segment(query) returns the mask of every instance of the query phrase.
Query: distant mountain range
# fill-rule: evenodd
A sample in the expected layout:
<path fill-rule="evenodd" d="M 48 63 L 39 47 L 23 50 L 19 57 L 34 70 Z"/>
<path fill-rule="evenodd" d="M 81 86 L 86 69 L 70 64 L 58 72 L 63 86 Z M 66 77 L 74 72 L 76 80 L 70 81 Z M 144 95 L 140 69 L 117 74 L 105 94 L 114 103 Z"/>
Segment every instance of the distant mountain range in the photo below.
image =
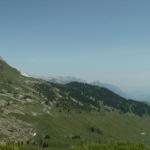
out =
<path fill-rule="evenodd" d="M 95 85 L 96 85 L 100 87 L 104 87 L 108 89 L 121 96 L 126 98 L 130 98 L 131 97 L 124 92 L 117 86 L 111 84 L 105 83 L 103 83 L 99 81 L 95 81 L 90 84 Z"/>
<path fill-rule="evenodd" d="M 87 83 L 83 80 L 71 77 L 64 78 L 60 77 L 56 79 L 52 78 L 45 79 L 43 78 L 34 78 L 21 72 L 7 64 L 7 62 L 0 58 L 0 108 L 1 112 L 0 117 L 0 141 L 22 141 L 28 143 L 34 143 L 33 147 L 40 141 L 39 138 L 44 137 L 51 147 L 55 149 L 53 146 L 59 146 L 60 150 L 63 144 L 64 150 L 71 146 L 84 141 L 98 141 L 102 142 L 115 141 L 120 141 L 141 142 L 148 145 L 150 140 L 149 133 L 150 129 L 149 125 L 150 111 L 150 106 L 146 103 L 125 98 L 121 92 L 117 87 L 107 84 L 103 84 L 98 81 L 92 83 Z"/>
<path fill-rule="evenodd" d="M 124 96 L 122 97 L 127 97 L 127 95 L 118 87 L 114 85 L 106 83 L 101 83 L 103 82 L 97 81 L 89 82 L 83 79 L 78 78 L 70 76 L 50 76 L 46 77 L 38 77 L 36 78 L 40 78 L 48 81 L 53 83 L 66 84 L 70 83 L 71 82 L 80 82 L 87 83 L 101 87 L 103 87 L 107 88 L 112 91 L 119 95 Z"/>
<path fill-rule="evenodd" d="M 84 80 L 79 78 L 68 76 L 51 76 L 47 77 L 39 77 L 50 82 L 54 83 L 65 84 L 76 81 L 77 82 L 87 82 Z"/>
<path fill-rule="evenodd" d="M 33 76 L 37 78 L 43 79 L 52 83 L 66 84 L 72 82 L 82 82 L 87 83 L 101 87 L 104 87 L 110 90 L 119 95 L 128 99 L 135 99 L 139 101 L 140 100 L 149 102 L 150 100 L 150 91 L 149 93 L 146 89 L 146 91 L 139 91 L 141 90 L 137 91 L 136 90 L 134 91 L 130 91 L 126 92 L 124 91 L 118 86 L 108 83 L 104 83 L 100 81 L 96 80 L 98 81 L 89 82 L 83 79 L 78 78 L 70 76 L 55 76 L 41 77 Z"/>

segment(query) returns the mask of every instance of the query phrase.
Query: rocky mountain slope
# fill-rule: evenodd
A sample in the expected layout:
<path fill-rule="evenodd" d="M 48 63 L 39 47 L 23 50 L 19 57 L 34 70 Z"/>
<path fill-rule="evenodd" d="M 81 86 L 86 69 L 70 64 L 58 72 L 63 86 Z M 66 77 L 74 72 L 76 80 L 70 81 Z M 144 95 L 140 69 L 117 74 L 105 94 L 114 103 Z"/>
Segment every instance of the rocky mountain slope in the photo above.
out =
<path fill-rule="evenodd" d="M 2 142 L 10 140 L 15 141 L 21 141 L 34 144 L 38 143 L 40 138 L 46 138 L 46 140 L 51 147 L 58 149 L 66 149 L 73 144 L 91 140 L 103 142 L 118 141 L 129 141 L 143 143 L 148 145 L 150 138 L 149 136 L 150 132 L 149 122 L 150 118 L 150 106 L 144 103 L 126 99 L 105 88 L 78 82 L 72 82 L 64 85 L 55 83 L 50 83 L 44 80 L 35 79 L 30 77 L 26 77 L 20 74 L 20 72 L 8 65 L 4 60 L 0 59 L 0 130 L 0 141 Z"/>

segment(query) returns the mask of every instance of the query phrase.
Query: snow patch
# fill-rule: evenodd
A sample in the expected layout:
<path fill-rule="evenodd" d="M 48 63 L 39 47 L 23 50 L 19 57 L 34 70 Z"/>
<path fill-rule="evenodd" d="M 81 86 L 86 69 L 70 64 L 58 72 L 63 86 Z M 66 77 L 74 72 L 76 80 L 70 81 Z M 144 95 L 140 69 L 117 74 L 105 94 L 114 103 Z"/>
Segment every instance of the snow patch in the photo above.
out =
<path fill-rule="evenodd" d="M 21 71 L 20 72 L 21 75 L 26 77 L 30 77 L 31 76 L 26 73 Z"/>

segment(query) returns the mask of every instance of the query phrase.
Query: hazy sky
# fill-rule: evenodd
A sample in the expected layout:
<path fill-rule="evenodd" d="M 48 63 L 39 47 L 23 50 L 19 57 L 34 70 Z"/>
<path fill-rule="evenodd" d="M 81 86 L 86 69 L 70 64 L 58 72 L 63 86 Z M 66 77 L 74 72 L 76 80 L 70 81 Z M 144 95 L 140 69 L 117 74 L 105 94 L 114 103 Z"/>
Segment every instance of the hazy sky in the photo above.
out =
<path fill-rule="evenodd" d="M 10 64 L 30 74 L 43 75 L 51 75 L 74 76 L 89 80 L 97 80 L 118 85 L 124 88 L 149 87 L 150 83 L 150 0 L 0 0 L 0 55 L 4 57 Z"/>

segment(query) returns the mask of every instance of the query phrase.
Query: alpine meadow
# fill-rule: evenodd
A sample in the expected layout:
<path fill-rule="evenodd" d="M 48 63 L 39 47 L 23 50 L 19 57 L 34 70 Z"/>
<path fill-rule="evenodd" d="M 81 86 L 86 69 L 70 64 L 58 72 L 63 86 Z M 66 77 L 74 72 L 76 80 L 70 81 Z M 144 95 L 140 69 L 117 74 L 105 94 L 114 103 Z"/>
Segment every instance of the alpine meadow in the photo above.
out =
<path fill-rule="evenodd" d="M 150 74 L 150 53 L 149 49 L 150 29 L 150 2 L 147 0 L 85 0 L 14 0 L 1 0 L 0 3 L 0 150 L 150 150 L 150 82 L 149 78 Z"/>

